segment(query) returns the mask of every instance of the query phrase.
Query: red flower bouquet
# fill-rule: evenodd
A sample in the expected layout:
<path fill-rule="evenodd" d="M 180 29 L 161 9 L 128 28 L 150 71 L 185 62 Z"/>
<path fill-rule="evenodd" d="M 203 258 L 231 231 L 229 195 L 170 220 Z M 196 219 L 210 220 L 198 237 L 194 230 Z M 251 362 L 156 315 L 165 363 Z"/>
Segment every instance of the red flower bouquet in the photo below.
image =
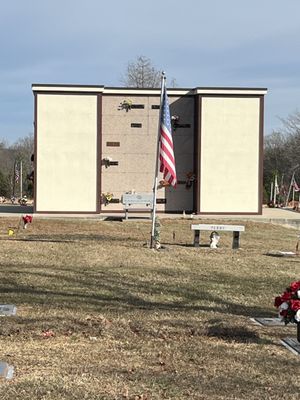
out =
<path fill-rule="evenodd" d="M 279 315 L 286 324 L 291 323 L 300 323 L 300 281 L 293 281 L 290 285 L 281 296 L 277 296 L 275 299 L 274 304 L 278 309 Z"/>
<path fill-rule="evenodd" d="M 26 215 L 22 217 L 23 221 L 23 225 L 24 223 L 23 228 L 25 229 L 27 228 L 27 224 L 32 222 L 33 217 L 29 215 Z"/>

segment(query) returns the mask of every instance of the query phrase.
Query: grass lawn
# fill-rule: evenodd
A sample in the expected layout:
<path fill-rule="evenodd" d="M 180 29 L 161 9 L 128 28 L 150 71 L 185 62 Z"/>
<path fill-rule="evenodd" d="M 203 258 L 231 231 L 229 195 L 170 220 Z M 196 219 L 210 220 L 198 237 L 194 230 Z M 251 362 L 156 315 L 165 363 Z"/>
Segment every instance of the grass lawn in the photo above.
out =
<path fill-rule="evenodd" d="M 300 259 L 269 257 L 264 254 L 271 250 L 295 251 L 298 231 L 268 224 L 249 222 L 245 223 L 246 231 L 241 234 L 241 250 L 231 250 L 232 233 L 221 233 L 221 247 L 216 250 L 192 247 L 193 235 L 190 229 L 191 221 L 162 219 L 161 236 L 166 249 L 159 251 L 151 250 L 144 245 L 149 240 L 150 221 L 113 222 L 92 220 L 34 219 L 30 227 L 9 238 L 7 232 L 9 227 L 18 225 L 18 220 L 13 218 L 0 218 L 0 304 L 15 304 L 18 308 L 16 317 L 0 317 L 0 360 L 15 366 L 15 375 L 12 381 L 0 380 L 0 400 L 69 399 L 147 400 L 162 399 L 269 399 L 300 399 L 300 359 L 279 344 L 280 338 L 296 335 L 296 326 L 270 328 L 256 326 L 250 322 L 250 317 L 271 317 L 277 315 L 272 301 L 293 280 L 300 279 Z M 208 244 L 209 231 L 202 236 Z"/>

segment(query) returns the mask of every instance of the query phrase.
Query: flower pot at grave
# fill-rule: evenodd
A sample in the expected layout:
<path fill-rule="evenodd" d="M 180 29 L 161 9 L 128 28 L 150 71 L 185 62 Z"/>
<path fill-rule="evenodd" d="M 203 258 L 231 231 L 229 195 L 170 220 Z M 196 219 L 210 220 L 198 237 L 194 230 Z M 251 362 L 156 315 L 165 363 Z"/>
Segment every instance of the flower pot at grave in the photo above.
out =
<path fill-rule="evenodd" d="M 300 324 L 298 321 L 297 326 L 297 340 L 300 344 Z"/>

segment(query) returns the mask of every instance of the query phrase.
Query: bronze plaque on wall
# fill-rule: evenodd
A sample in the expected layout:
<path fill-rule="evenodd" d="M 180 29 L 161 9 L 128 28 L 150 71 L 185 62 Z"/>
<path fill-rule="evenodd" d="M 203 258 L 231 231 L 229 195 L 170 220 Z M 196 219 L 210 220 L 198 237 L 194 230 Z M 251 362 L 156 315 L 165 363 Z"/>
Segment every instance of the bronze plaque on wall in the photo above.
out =
<path fill-rule="evenodd" d="M 106 146 L 111 147 L 120 147 L 120 142 L 106 142 Z"/>

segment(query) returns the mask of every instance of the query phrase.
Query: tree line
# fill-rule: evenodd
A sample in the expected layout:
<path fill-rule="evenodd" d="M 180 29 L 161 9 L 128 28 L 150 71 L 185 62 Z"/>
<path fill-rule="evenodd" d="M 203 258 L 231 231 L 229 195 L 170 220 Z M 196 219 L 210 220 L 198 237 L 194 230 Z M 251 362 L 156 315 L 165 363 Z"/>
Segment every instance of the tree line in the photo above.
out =
<path fill-rule="evenodd" d="M 274 183 L 275 175 L 277 177 L 279 188 L 279 196 L 284 198 L 288 192 L 293 174 L 298 185 L 300 186 L 300 111 L 295 111 L 285 119 L 281 119 L 282 127 L 265 137 L 264 148 L 264 201 L 267 202 L 270 198 L 270 191 L 272 182 Z"/>
<path fill-rule="evenodd" d="M 31 159 L 34 151 L 34 139 L 32 134 L 29 135 L 16 141 L 13 145 L 9 145 L 4 141 L 0 141 L 0 196 L 7 198 L 16 197 L 20 197 L 21 184 L 22 182 L 23 195 L 27 194 L 28 198 L 33 196 L 33 182 L 30 178 L 33 168 Z M 22 177 L 21 175 L 20 166 L 22 162 Z"/>

